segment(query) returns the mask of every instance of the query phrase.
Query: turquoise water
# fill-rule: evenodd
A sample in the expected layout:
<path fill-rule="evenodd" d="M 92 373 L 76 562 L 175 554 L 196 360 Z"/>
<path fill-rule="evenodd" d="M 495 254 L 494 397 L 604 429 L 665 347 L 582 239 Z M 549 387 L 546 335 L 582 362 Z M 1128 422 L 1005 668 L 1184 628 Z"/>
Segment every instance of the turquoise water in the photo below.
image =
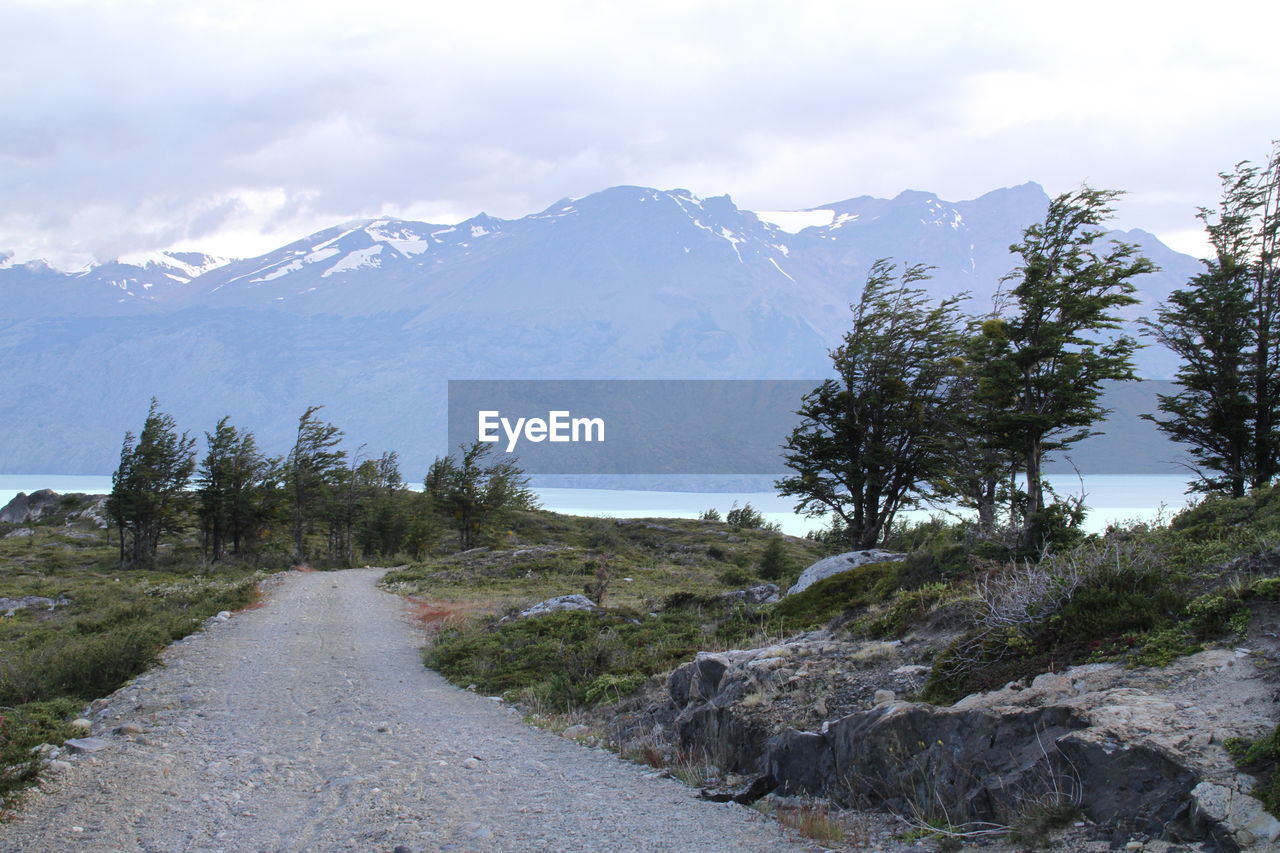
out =
<path fill-rule="evenodd" d="M 703 511 L 714 506 L 723 516 L 736 501 L 739 505 L 749 502 L 771 522 L 777 522 L 785 532 L 798 535 L 823 526 L 822 521 L 803 518 L 792 512 L 794 502 L 769 492 L 726 493 L 698 493 L 592 489 L 546 488 L 537 490 L 542 505 L 549 510 L 575 515 L 621 517 L 696 517 Z M 1182 477 L 1166 475 L 1095 475 L 1084 478 L 1085 504 L 1091 508 L 1086 525 L 1092 530 L 1101 530 L 1111 523 L 1166 518 L 1186 505 L 1186 482 Z M 0 475 L 0 507 L 19 492 L 50 488 L 58 492 L 109 493 L 111 486 L 111 476 L 49 475 Z M 1073 476 L 1057 476 L 1048 478 L 1061 495 L 1079 495 L 1082 482 Z M 913 517 L 925 518 L 937 511 L 921 510 L 908 514 Z"/>

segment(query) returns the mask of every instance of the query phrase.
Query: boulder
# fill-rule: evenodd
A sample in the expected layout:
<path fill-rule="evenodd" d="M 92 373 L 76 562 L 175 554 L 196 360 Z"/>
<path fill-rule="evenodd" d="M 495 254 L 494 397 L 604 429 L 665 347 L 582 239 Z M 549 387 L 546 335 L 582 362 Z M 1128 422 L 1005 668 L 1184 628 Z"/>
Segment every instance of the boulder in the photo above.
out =
<path fill-rule="evenodd" d="M 572 611 L 599 612 L 600 608 L 583 594 L 570 594 L 556 597 L 542 601 L 518 613 L 520 618 L 529 618 L 536 617 L 559 611 Z"/>
<path fill-rule="evenodd" d="M 817 561 L 804 570 L 794 585 L 787 591 L 786 595 L 793 595 L 826 578 L 866 565 L 874 563 L 900 561 L 905 559 L 905 555 L 881 549 L 871 549 L 844 553 Z"/>

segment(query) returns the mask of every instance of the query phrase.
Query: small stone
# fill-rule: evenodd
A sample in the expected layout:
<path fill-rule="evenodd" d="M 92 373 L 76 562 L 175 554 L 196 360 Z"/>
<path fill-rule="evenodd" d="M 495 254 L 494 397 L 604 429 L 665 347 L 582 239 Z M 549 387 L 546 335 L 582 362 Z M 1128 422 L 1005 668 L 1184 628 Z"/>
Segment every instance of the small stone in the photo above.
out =
<path fill-rule="evenodd" d="M 115 730 L 117 734 L 124 735 L 137 735 L 143 733 L 143 728 L 139 724 L 133 723 L 124 723 Z"/>
<path fill-rule="evenodd" d="M 90 720 L 83 718 L 77 718 L 70 723 L 69 727 L 76 731 L 78 735 L 86 735 L 90 732 L 92 725 Z"/>
<path fill-rule="evenodd" d="M 1140 841 L 1135 840 L 1129 842 L 1125 845 L 1125 849 L 1134 851 L 1138 850 L 1142 850 L 1144 847 L 1144 843 Z"/>
<path fill-rule="evenodd" d="M 885 689 L 877 689 L 874 694 L 873 701 L 875 705 L 880 705 L 890 703 L 896 701 L 896 695 L 893 691 Z"/>
<path fill-rule="evenodd" d="M 474 757 L 469 757 L 463 761 L 464 768 L 473 769 L 479 767 L 482 761 Z"/>
<path fill-rule="evenodd" d="M 67 739 L 64 744 L 72 753 L 81 754 L 96 752 L 109 746 L 109 741 L 102 738 L 94 737 Z"/>
<path fill-rule="evenodd" d="M 44 766 L 48 772 L 57 773 L 63 773 L 70 770 L 73 766 L 68 762 L 57 759 L 53 759 L 46 762 Z"/>
<path fill-rule="evenodd" d="M 72 826 L 70 830 L 74 833 L 84 833 L 84 828 L 80 826 Z"/>
<path fill-rule="evenodd" d="M 590 732 L 590 728 L 587 725 L 577 724 L 564 729 L 563 735 L 565 738 L 574 739 L 587 736 Z"/>

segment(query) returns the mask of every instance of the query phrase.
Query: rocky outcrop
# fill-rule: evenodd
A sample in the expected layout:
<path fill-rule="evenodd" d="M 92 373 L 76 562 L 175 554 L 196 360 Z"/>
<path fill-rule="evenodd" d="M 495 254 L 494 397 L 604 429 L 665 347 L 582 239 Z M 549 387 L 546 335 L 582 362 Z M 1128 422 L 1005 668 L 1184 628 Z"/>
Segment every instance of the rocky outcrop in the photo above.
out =
<path fill-rule="evenodd" d="M 760 711 L 773 691 L 785 690 L 801 667 L 806 650 L 829 659 L 834 641 L 820 633 L 766 648 L 701 654 L 670 674 L 668 690 L 682 747 L 701 753 L 725 771 L 774 777 L 781 793 L 825 796 L 848 804 L 875 802 L 904 815 L 945 815 L 950 822 L 981 821 L 1012 825 L 1029 806 L 1055 799 L 1075 802 L 1092 821 L 1117 831 L 1173 839 L 1198 839 L 1224 850 L 1250 846 L 1265 850 L 1280 842 L 1280 826 L 1249 793 L 1253 780 L 1239 773 L 1220 742 L 1228 736 L 1256 737 L 1275 726 L 1275 691 L 1250 651 L 1217 649 L 1191 656 L 1163 669 L 1131 670 L 1115 664 L 1092 664 L 964 699 L 950 707 L 890 700 L 824 721 L 813 730 L 769 726 Z M 917 675 L 918 664 L 876 671 L 883 678 L 898 672 Z"/>
<path fill-rule="evenodd" d="M 80 493 L 61 494 L 49 489 L 42 489 L 29 494 L 19 492 L 0 511 L 0 522 L 15 524 L 34 523 L 60 510 L 69 510 L 66 515 L 67 520 L 82 519 L 104 529 L 109 524 L 105 514 L 106 495 L 91 495 Z"/>
<path fill-rule="evenodd" d="M 69 599 L 63 596 L 54 599 L 41 596 L 26 596 L 17 598 L 0 597 L 0 612 L 5 616 L 12 616 L 19 610 L 27 608 L 44 611 L 51 611 L 59 607 L 65 606 L 70 603 Z"/>
<path fill-rule="evenodd" d="M 584 595 L 578 594 L 560 596 L 545 600 L 523 610 L 519 614 L 519 618 L 531 618 L 561 611 L 574 611 L 599 612 L 600 608 Z"/>
<path fill-rule="evenodd" d="M 873 563 L 899 561 L 905 559 L 905 555 L 881 549 L 864 550 L 848 552 L 817 561 L 804 570 L 794 585 L 787 591 L 786 595 L 793 595 L 824 579 Z"/>
<path fill-rule="evenodd" d="M 769 582 L 742 589 L 719 594 L 717 599 L 731 603 L 742 602 L 746 604 L 755 605 L 776 602 L 780 597 L 780 588 L 776 585 Z"/>

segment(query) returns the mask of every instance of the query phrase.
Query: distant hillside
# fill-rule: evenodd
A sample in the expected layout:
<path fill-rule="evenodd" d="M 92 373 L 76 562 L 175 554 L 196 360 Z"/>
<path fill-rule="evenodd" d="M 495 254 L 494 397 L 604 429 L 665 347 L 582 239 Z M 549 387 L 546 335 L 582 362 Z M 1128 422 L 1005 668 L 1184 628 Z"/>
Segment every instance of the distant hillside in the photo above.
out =
<path fill-rule="evenodd" d="M 615 187 L 512 221 L 480 215 L 453 226 L 384 219 L 346 223 L 254 258 L 227 261 L 189 252 L 120 260 L 72 273 L 0 259 L 0 354 L 8 374 L 0 394 L 7 439 L 0 448 L 0 472 L 100 473 L 112 470 L 123 431 L 138 428 L 151 395 L 197 434 L 228 412 L 275 451 L 289 446 L 300 411 L 313 403 L 372 451 L 398 449 L 412 477 L 444 449 L 444 383 L 457 378 L 804 378 L 824 375 L 870 264 L 881 256 L 936 266 L 930 288 L 939 295 L 968 291 L 975 311 L 986 307 L 1001 276 L 1016 265 L 1007 248 L 1044 210 L 1048 198 L 1038 185 L 1026 184 L 955 204 L 921 192 L 905 192 L 893 199 L 856 198 L 799 212 L 757 213 L 737 208 L 727 196 L 701 199 L 684 190 Z M 1139 317 L 1199 268 L 1195 259 L 1171 251 L 1150 234 L 1134 230 L 1116 236 L 1139 244 L 1163 269 L 1143 278 Z M 1163 350 L 1147 349 L 1140 358 L 1145 376 L 1171 376 L 1173 359 Z"/>

